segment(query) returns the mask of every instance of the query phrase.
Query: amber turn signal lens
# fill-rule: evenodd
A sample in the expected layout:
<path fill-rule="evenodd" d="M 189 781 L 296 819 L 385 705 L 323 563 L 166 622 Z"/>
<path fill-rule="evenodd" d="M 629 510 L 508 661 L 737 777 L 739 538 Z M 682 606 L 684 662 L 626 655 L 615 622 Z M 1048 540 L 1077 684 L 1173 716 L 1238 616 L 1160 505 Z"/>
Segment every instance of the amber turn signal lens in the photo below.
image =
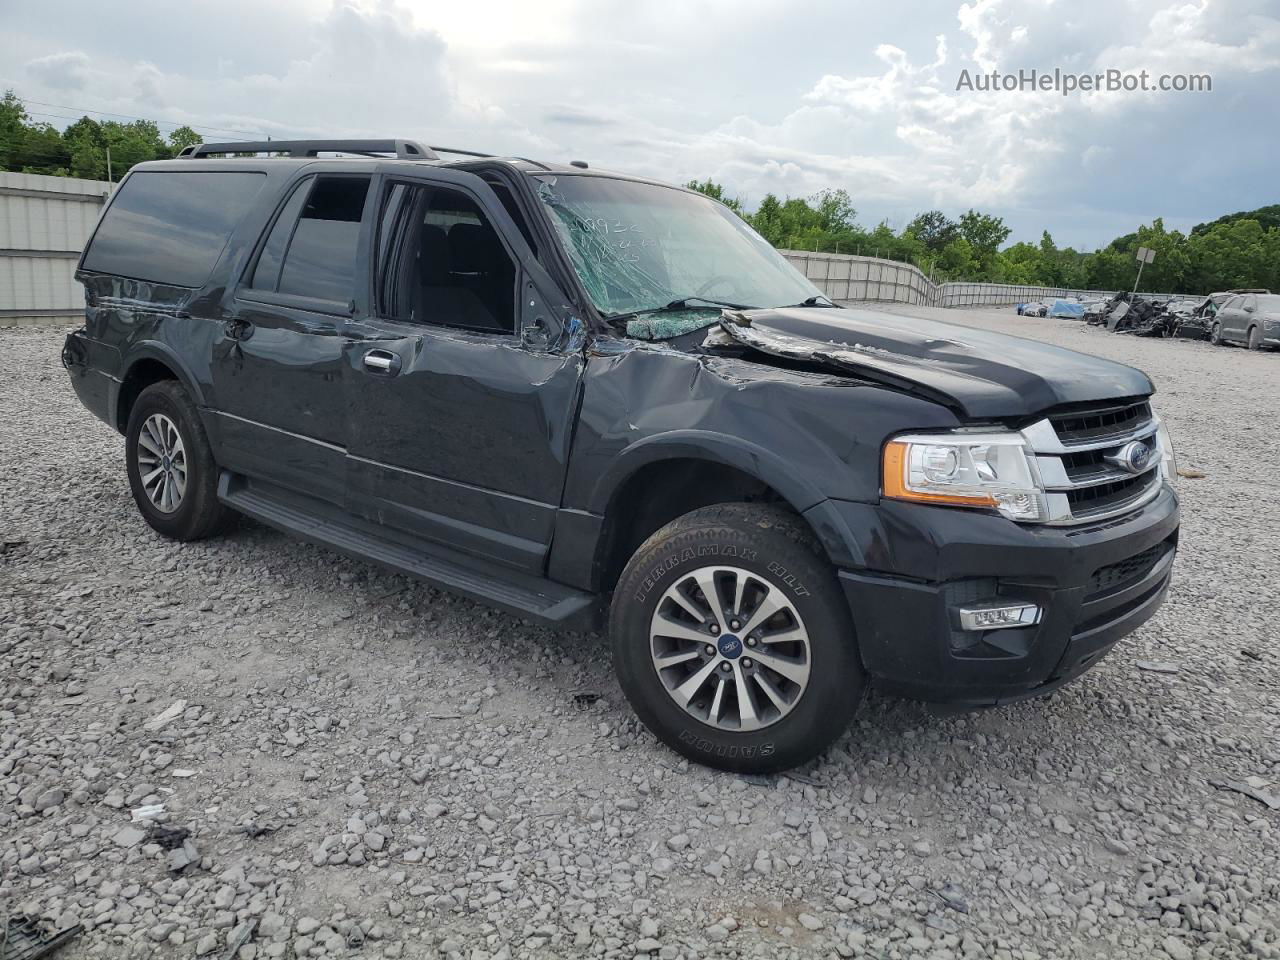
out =
<path fill-rule="evenodd" d="M 990 495 L 961 495 L 921 492 L 910 489 L 907 484 L 907 473 L 909 466 L 910 444 L 898 441 L 891 441 L 886 445 L 883 458 L 883 472 L 882 481 L 884 496 L 891 498 L 916 502 L 972 506 L 996 507 L 996 500 Z"/>

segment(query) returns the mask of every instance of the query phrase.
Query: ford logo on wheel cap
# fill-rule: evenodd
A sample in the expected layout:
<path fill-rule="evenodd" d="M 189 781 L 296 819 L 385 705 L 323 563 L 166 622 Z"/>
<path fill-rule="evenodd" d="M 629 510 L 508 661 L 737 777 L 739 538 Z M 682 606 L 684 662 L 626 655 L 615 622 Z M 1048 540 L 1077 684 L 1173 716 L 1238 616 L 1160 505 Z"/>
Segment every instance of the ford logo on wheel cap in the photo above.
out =
<path fill-rule="evenodd" d="M 743 643 L 739 637 L 729 634 L 724 634 L 719 639 L 717 645 L 720 655 L 728 659 L 736 659 L 743 651 Z"/>
<path fill-rule="evenodd" d="M 1114 454 L 1106 457 L 1107 461 L 1133 475 L 1141 474 L 1149 467 L 1153 451 L 1149 445 L 1142 441 L 1132 441 L 1124 446 Z"/>

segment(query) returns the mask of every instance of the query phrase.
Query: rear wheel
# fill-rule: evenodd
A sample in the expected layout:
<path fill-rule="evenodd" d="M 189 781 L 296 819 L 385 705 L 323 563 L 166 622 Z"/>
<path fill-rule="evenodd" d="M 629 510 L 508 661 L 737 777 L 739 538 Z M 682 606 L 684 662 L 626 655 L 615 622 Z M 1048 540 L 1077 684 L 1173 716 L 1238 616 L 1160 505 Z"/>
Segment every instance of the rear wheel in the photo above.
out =
<path fill-rule="evenodd" d="M 851 619 L 832 567 L 803 522 L 785 510 L 748 504 L 727 504 L 695 510 L 662 528 L 641 546 L 623 572 L 614 595 L 610 624 L 615 668 L 624 691 L 642 721 L 661 740 L 690 759 L 725 770 L 762 773 L 794 767 L 818 755 L 845 730 L 864 693 L 866 680 L 856 647 Z"/>
<path fill-rule="evenodd" d="M 1223 344 L 1223 340 L 1221 334 L 1221 325 L 1218 323 L 1214 323 L 1211 328 L 1209 338 L 1211 343 L 1216 346 L 1219 346 Z"/>
<path fill-rule="evenodd" d="M 216 498 L 217 467 L 196 407 L 183 387 L 175 381 L 164 380 L 147 387 L 138 397 L 131 411 L 126 432 L 126 466 L 132 493 L 139 510 L 149 525 L 164 536 L 181 541 L 196 540 L 210 535 L 222 525 L 228 513 Z"/>
<path fill-rule="evenodd" d="M 1247 344 L 1248 350 L 1256 351 L 1261 349 L 1261 332 L 1257 326 L 1251 326 L 1248 332 Z"/>

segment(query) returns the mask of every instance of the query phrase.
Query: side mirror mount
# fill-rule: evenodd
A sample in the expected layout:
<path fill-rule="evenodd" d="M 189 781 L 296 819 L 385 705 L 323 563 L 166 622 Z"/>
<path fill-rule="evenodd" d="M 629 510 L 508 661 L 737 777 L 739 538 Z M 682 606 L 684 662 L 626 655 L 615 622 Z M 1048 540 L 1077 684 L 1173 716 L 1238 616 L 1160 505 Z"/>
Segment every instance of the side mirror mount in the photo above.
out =
<path fill-rule="evenodd" d="M 546 350 L 549 344 L 550 338 L 547 324 L 543 316 L 535 316 L 523 324 L 521 331 L 521 340 L 526 347 L 536 350 Z"/>

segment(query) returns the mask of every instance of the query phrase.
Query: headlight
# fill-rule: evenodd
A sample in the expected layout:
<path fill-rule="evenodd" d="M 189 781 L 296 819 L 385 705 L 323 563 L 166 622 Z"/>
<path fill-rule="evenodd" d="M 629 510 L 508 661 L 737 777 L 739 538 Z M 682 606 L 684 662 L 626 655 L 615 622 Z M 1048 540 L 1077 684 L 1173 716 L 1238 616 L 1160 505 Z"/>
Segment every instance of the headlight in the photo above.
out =
<path fill-rule="evenodd" d="M 1161 470 L 1162 478 L 1167 482 L 1173 482 L 1177 475 L 1176 461 L 1170 436 L 1163 422 L 1160 422 L 1157 429 L 1157 440 L 1161 457 Z"/>
<path fill-rule="evenodd" d="M 1032 465 L 1032 455 L 1019 434 L 944 434 L 935 436 L 917 435 L 895 438 L 886 445 L 883 457 L 883 490 L 886 497 L 908 501 L 995 509 L 1014 521 L 1034 521 L 1047 519 L 1047 508 L 1042 487 Z"/>

